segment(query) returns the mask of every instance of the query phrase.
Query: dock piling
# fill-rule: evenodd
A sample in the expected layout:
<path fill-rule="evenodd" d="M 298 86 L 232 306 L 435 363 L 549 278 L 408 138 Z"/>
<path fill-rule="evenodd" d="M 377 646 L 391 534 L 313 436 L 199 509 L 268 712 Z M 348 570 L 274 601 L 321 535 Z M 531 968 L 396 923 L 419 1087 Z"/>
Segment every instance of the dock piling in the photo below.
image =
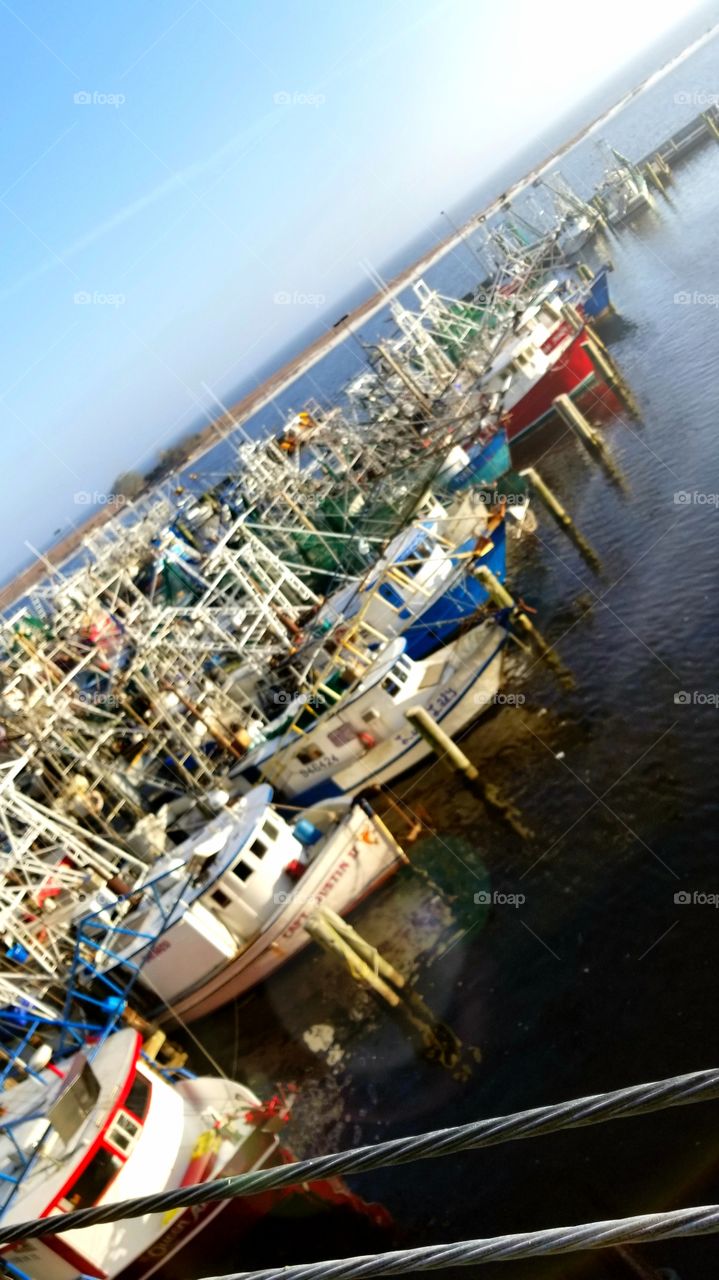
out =
<path fill-rule="evenodd" d="M 627 487 L 625 479 L 613 460 L 601 435 L 593 428 L 588 420 L 567 394 L 561 394 L 552 402 L 558 415 L 573 432 L 592 458 L 600 463 L 612 481 L 625 491 Z"/>
<path fill-rule="evenodd" d="M 327 918 L 324 911 L 318 910 L 305 921 L 304 927 L 309 936 L 325 950 L 337 956 L 345 965 L 353 979 L 368 986 L 388 1004 L 395 1009 L 400 1003 L 400 997 L 380 975 L 374 963 L 367 962 L 366 955 L 371 950 L 378 954 L 369 944 L 365 944 L 365 955 L 360 955 L 347 937 L 342 935 Z"/>
<path fill-rule="evenodd" d="M 339 957 L 346 966 L 353 979 L 368 986 L 388 1004 L 406 1019 L 414 1033 L 418 1034 L 428 1056 L 438 1061 L 458 1079 L 466 1079 L 470 1073 L 464 1046 L 454 1032 L 436 1016 L 420 995 L 408 986 L 405 978 L 381 955 L 379 951 L 338 915 L 326 907 L 317 909 L 304 923 L 305 931 L 325 950 Z M 477 1062 L 482 1056 L 475 1049 L 472 1055 Z"/>
<path fill-rule="evenodd" d="M 512 613 L 512 622 L 523 631 L 534 647 L 541 659 L 554 670 L 561 682 L 568 688 L 572 688 L 574 683 L 572 676 L 563 665 L 554 651 L 528 616 L 515 600 L 507 589 L 487 566 L 479 566 L 474 572 L 484 586 L 493 602 L 500 608 L 510 609 Z"/>
<path fill-rule="evenodd" d="M 532 466 L 521 473 L 529 482 L 532 489 L 563 532 L 567 534 L 589 566 L 596 572 L 600 572 L 601 564 L 595 551 L 577 528 L 571 517 L 555 494 Z"/>
<path fill-rule="evenodd" d="M 636 419 L 641 418 L 641 409 L 631 389 L 606 349 L 602 349 L 596 339 L 596 335 L 588 330 L 586 340 L 582 345 L 586 351 L 599 378 L 606 383 L 618 398 L 622 401 L 630 415 Z"/>
<path fill-rule="evenodd" d="M 474 783 L 479 779 L 479 771 L 424 707 L 417 706 L 408 709 L 405 714 L 406 718 L 430 746 L 437 756 L 445 758 L 454 770 L 461 773 L 469 782 Z"/>
<path fill-rule="evenodd" d="M 462 774 L 472 792 L 480 798 L 488 810 L 494 813 L 504 821 L 523 839 L 531 838 L 532 832 L 522 823 L 520 813 L 512 803 L 502 795 L 496 785 L 483 779 L 480 772 L 452 739 L 423 707 L 414 707 L 405 712 L 406 718 L 428 743 L 439 759 L 445 760 L 454 771 Z"/>

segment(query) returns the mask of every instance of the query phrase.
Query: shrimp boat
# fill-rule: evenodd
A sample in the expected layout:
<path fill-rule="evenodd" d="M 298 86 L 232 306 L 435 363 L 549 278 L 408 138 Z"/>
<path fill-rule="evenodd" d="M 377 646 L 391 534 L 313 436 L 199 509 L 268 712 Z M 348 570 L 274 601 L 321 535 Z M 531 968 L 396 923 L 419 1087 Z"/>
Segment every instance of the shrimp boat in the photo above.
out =
<path fill-rule="evenodd" d="M 484 390 L 499 397 L 502 405 L 502 419 L 510 446 L 519 438 L 540 425 L 553 415 L 553 400 L 560 394 L 568 394 L 574 398 L 582 395 L 596 379 L 594 367 L 585 349 L 586 335 L 583 327 L 576 331 L 570 322 L 562 317 L 553 300 L 556 290 L 556 282 L 552 282 L 543 289 L 536 302 L 522 316 L 514 338 L 503 345 L 484 376 L 482 385 Z"/>
<path fill-rule="evenodd" d="M 339 642 L 335 659 L 317 679 L 312 692 L 300 694 L 287 708 L 287 714 L 264 728 L 263 738 L 231 772 L 232 777 L 250 784 L 264 777 L 295 805 L 309 806 L 331 798 L 354 795 L 368 786 L 386 783 L 423 761 L 432 750 L 405 717 L 408 710 L 421 705 L 450 734 L 456 734 L 488 709 L 499 687 L 509 622 L 506 611 L 494 614 L 420 662 L 407 657 L 404 637 L 391 640 L 375 658 L 361 654 L 354 631 Z M 362 673 L 348 663 L 350 655 L 366 664 Z"/>
<path fill-rule="evenodd" d="M 0 1119 L 0 1180 L 4 1189 L 0 1223 L 5 1227 L 41 1218 L 57 1218 L 58 1234 L 0 1247 L 0 1259 L 10 1264 L 9 1274 L 28 1280 L 151 1280 L 163 1280 L 205 1272 L 216 1248 L 226 1252 L 263 1217 L 290 1205 L 307 1211 L 331 1205 L 366 1212 L 377 1225 L 388 1220 L 381 1207 L 365 1205 L 337 1180 L 309 1184 L 306 1192 L 299 1187 L 78 1229 L 62 1220 L 75 1209 L 115 1202 L 291 1162 L 295 1157 L 280 1145 L 279 1132 L 290 1115 L 285 1100 L 278 1098 L 265 1105 L 246 1086 L 218 1076 L 200 1077 L 160 1069 L 142 1056 L 140 1033 L 127 1027 L 61 1055 L 43 1067 L 26 1060 L 29 1032 L 20 1038 L 25 1058 L 14 1053 L 2 1074 L 3 1085 L 11 1079 L 14 1087 L 3 1089 Z M 36 1029 L 41 1020 L 35 1016 L 28 1025 Z"/>
<path fill-rule="evenodd" d="M 329 598 L 315 618 L 315 630 L 350 622 L 358 616 L 388 639 L 404 636 L 408 658 L 419 660 L 449 641 L 465 621 L 488 602 L 488 593 L 473 571 L 477 564 L 485 565 L 502 582 L 506 573 L 506 540 L 503 508 L 493 513 L 478 494 L 475 502 L 471 497 L 450 514 L 439 505 L 433 519 L 423 521 L 398 535 L 363 580 L 350 584 Z M 463 454 L 464 470 L 471 459 Z"/>
<path fill-rule="evenodd" d="M 204 827 L 199 833 L 156 862 L 149 874 L 120 897 L 101 892 L 75 925 L 78 953 L 92 958 L 78 964 L 76 981 L 95 980 L 111 998 L 121 992 L 116 979 L 120 970 L 136 971 L 138 983 L 163 1004 L 153 1015 L 161 1021 L 178 1017 L 189 1022 L 240 996 L 296 955 L 310 940 L 302 924 L 318 906 L 327 906 L 342 914 L 348 913 L 408 861 L 401 849 L 367 802 L 340 802 L 306 811 L 290 826 L 272 804 L 272 788 L 261 784 Z"/>
<path fill-rule="evenodd" d="M 605 171 L 604 179 L 595 196 L 597 204 L 610 224 L 617 226 L 622 224 L 639 212 L 651 205 L 651 199 L 646 180 L 640 170 L 630 160 L 611 147 L 610 152 L 614 162 L 613 166 Z"/>

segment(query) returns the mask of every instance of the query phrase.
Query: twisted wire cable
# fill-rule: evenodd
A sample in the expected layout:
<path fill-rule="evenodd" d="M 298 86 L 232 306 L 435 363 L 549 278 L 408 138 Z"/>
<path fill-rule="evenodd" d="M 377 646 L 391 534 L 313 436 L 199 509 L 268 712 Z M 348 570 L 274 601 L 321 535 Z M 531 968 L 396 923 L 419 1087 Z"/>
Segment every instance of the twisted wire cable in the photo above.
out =
<path fill-rule="evenodd" d="M 547 1256 L 633 1243 L 648 1243 L 679 1237 L 692 1237 L 719 1231 L 719 1206 L 703 1206 L 694 1208 L 501 1236 L 302 1265 L 208 1277 L 203 1280 L 367 1280 L 371 1277 L 389 1275 L 394 1276 L 416 1271 L 437 1270 L 449 1267 Z"/>
<path fill-rule="evenodd" d="M 498 1144 L 713 1099 L 719 1096 L 719 1070 L 712 1069 L 688 1074 L 452 1127 L 324 1155 L 269 1169 L 255 1171 L 115 1203 L 99 1205 L 65 1214 L 60 1221 L 57 1216 L 0 1227 L 0 1245 L 99 1224 L 249 1195 L 334 1176 L 356 1174 L 385 1167 L 492 1146 Z"/>

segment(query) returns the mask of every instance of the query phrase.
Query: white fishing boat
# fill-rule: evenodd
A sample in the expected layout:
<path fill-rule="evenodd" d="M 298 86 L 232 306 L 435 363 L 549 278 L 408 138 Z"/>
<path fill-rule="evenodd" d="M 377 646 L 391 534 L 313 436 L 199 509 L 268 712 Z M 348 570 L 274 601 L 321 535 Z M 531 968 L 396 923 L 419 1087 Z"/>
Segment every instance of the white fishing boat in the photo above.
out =
<path fill-rule="evenodd" d="M 651 205 L 651 197 L 645 177 L 635 165 L 618 151 L 610 147 L 608 152 L 612 160 L 610 167 L 605 170 L 604 179 L 597 192 L 597 203 L 611 225 L 620 225 L 637 213 Z"/>
<path fill-rule="evenodd" d="M 218 1243 L 228 1250 L 258 1220 L 287 1198 L 305 1200 L 306 1190 L 297 1188 L 77 1229 L 67 1229 L 62 1218 L 73 1210 L 135 1198 L 291 1161 L 293 1155 L 281 1147 L 278 1133 L 288 1117 L 287 1104 L 279 1098 L 265 1105 L 245 1086 L 220 1076 L 173 1078 L 141 1057 L 141 1035 L 128 1027 L 89 1047 L 26 1076 L 4 1091 L 0 1123 L 0 1179 L 3 1188 L 0 1221 L 3 1227 L 46 1217 L 57 1218 L 59 1234 L 1 1247 L 0 1253 L 18 1274 L 33 1280 L 78 1280 L 78 1276 L 107 1280 L 164 1280 L 204 1272 Z M 370 1210 L 340 1184 L 310 1183 L 307 1191 L 319 1201 Z"/>
<path fill-rule="evenodd" d="M 596 225 L 596 217 L 592 218 L 587 212 L 579 211 L 568 211 L 559 223 L 557 234 L 557 243 L 563 253 L 571 257 L 582 249 L 590 240 L 594 233 Z"/>
<path fill-rule="evenodd" d="M 262 784 L 214 819 L 195 836 L 156 862 L 150 874 L 119 897 L 102 892 L 75 924 L 81 952 L 93 958 L 86 966 L 87 976 L 112 976 L 120 969 L 138 971 L 138 982 L 165 1006 L 158 1014 L 192 1020 L 217 1008 L 261 982 L 300 951 L 310 940 L 302 924 L 318 906 L 327 906 L 344 915 L 349 912 L 408 860 L 386 827 L 366 803 L 336 802 L 306 811 L 290 825 L 272 804 L 272 788 Z"/>
<path fill-rule="evenodd" d="M 264 731 L 264 739 L 231 771 L 234 777 L 252 782 L 262 777 L 273 784 L 292 803 L 304 806 L 337 797 L 354 795 L 369 785 L 386 783 L 425 759 L 431 748 L 406 719 L 407 710 L 421 705 L 450 735 L 457 733 L 489 707 L 499 687 L 508 622 L 504 616 L 496 614 L 430 656 L 417 662 L 406 656 L 404 638 L 392 640 L 373 661 L 368 659 L 364 674 L 357 675 L 340 655 L 348 650 L 361 657 L 356 645 L 343 640 L 334 666 L 322 674 L 311 692 L 301 695 L 287 708 L 287 713 Z"/>

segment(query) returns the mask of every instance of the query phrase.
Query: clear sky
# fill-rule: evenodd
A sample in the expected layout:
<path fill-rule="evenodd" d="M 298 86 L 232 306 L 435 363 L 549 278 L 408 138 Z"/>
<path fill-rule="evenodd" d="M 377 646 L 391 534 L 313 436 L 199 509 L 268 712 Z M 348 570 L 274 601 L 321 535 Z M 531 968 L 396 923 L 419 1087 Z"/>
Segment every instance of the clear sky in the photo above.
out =
<path fill-rule="evenodd" d="M 211 405 L 203 383 L 222 396 L 309 323 L 307 296 L 338 300 L 361 279 L 360 257 L 379 263 L 606 78 L 697 5 L 666 0 L 605 0 L 589 8 L 570 0 L 345 0 L 0 0 L 0 39 L 3 52 L 0 202 L 2 343 L 0 354 L 0 577 L 27 558 L 26 538 L 44 544 L 57 526 L 84 519 L 88 509 L 72 501 L 77 492 L 105 491 L 120 470 L 148 467 L 158 451 Z"/>

